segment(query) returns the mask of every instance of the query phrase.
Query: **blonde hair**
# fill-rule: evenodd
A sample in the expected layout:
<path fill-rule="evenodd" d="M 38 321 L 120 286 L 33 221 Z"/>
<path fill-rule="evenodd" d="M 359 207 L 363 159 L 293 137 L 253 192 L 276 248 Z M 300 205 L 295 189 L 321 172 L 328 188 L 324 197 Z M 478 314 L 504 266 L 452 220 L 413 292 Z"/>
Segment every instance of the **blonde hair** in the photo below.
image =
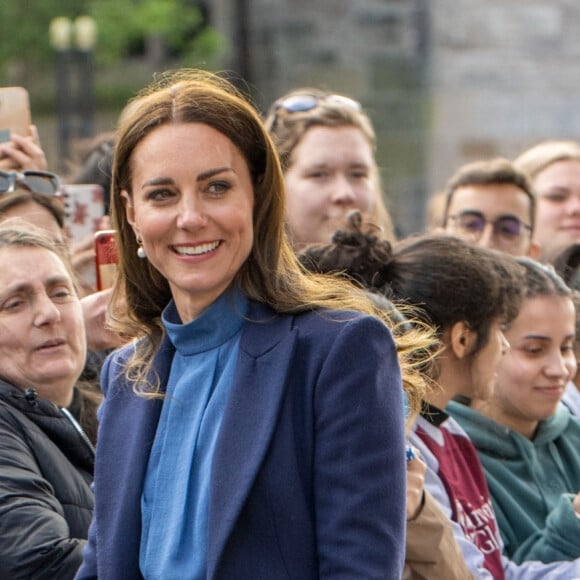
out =
<path fill-rule="evenodd" d="M 290 92 L 276 100 L 271 106 L 266 115 L 265 122 L 266 127 L 276 146 L 284 173 L 292 164 L 292 153 L 309 129 L 320 126 L 333 128 L 348 127 L 353 127 L 360 130 L 374 152 L 376 148 L 376 135 L 370 118 L 362 109 L 344 105 L 344 101 L 350 99 L 314 88 L 300 88 Z M 366 217 L 372 222 L 382 228 L 382 237 L 390 241 L 395 241 L 395 235 L 392 219 L 384 201 L 380 172 L 373 155 L 374 201 L 373 207 Z M 318 100 L 316 107 L 305 111 L 290 112 L 285 110 L 281 103 L 290 98 L 303 95 L 313 97 Z M 335 100 L 331 97 L 340 97 Z"/>
<path fill-rule="evenodd" d="M 542 142 L 526 150 L 515 159 L 514 164 L 517 168 L 528 176 L 533 181 L 537 175 L 550 165 L 559 161 L 564 161 L 571 160 L 580 161 L 580 143 L 570 140 L 553 141 Z"/>
<path fill-rule="evenodd" d="M 152 358 L 159 346 L 164 332 L 159 316 L 172 297 L 168 282 L 148 261 L 137 258 L 138 243 L 127 218 L 121 193 L 124 189 L 132 197 L 132 156 L 136 146 L 155 129 L 168 123 L 203 123 L 214 128 L 233 142 L 247 162 L 254 189 L 254 242 L 249 256 L 236 275 L 235 282 L 250 299 L 267 305 L 278 313 L 295 313 L 322 308 L 354 310 L 375 315 L 390 325 L 389 316 L 373 306 L 362 291 L 354 289 L 346 282 L 308 274 L 299 264 L 285 234 L 284 178 L 276 150 L 256 110 L 231 83 L 214 74 L 197 70 L 184 70 L 165 74 L 141 92 L 131 104 L 119 125 L 112 171 L 112 218 L 119 237 L 119 272 L 113 294 L 111 314 L 114 327 L 123 334 L 143 337 L 137 343 L 135 353 L 128 362 L 125 373 L 137 392 L 151 396 L 159 395 L 159 381 L 150 375 Z M 399 338 L 397 344 L 401 360 L 403 378 L 410 401 L 417 401 L 425 387 L 423 379 L 416 369 L 417 352 L 427 351 L 432 341 L 430 332 L 418 332 Z"/>

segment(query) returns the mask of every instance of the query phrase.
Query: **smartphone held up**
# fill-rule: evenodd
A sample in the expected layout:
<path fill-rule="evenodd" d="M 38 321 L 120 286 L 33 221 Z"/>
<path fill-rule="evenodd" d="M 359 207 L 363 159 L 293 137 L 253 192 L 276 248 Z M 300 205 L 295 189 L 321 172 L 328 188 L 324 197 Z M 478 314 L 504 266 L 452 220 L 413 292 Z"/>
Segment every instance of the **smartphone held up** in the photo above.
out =
<path fill-rule="evenodd" d="M 117 271 L 118 256 L 117 247 L 116 234 L 114 230 L 101 230 L 96 232 L 94 237 L 95 243 L 96 278 L 97 290 L 102 290 L 112 287 L 114 283 Z"/>
<path fill-rule="evenodd" d="M 28 91 L 22 87 L 0 87 L 0 142 L 10 141 L 12 133 L 24 136 L 29 135 L 29 128 L 31 124 L 31 117 Z"/>

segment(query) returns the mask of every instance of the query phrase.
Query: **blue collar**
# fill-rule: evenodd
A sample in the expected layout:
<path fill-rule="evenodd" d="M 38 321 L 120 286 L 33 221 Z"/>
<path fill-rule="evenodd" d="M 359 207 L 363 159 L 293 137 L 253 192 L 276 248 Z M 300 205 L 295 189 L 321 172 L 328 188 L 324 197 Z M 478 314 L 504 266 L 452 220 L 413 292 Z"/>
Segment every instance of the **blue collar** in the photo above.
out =
<path fill-rule="evenodd" d="M 248 298 L 240 291 L 225 292 L 195 319 L 186 324 L 182 324 L 173 299 L 164 310 L 161 318 L 169 339 L 179 353 L 183 355 L 189 355 L 206 351 L 214 348 L 228 341 L 240 331 L 244 324 L 248 310 Z"/>

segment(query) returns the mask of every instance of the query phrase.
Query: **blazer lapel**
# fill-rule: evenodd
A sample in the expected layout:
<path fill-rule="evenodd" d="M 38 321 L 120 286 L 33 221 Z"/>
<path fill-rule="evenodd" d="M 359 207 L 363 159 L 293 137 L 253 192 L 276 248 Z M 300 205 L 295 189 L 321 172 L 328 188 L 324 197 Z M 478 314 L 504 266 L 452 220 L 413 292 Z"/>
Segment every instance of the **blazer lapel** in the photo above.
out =
<path fill-rule="evenodd" d="M 225 412 L 212 464 L 212 482 L 209 513 L 208 577 L 213 577 L 226 543 L 263 461 L 275 428 L 279 409 L 282 403 L 289 366 L 294 352 L 296 333 L 291 327 L 293 316 L 277 316 L 265 308 L 254 304 L 240 342 L 240 354 L 232 388 Z"/>

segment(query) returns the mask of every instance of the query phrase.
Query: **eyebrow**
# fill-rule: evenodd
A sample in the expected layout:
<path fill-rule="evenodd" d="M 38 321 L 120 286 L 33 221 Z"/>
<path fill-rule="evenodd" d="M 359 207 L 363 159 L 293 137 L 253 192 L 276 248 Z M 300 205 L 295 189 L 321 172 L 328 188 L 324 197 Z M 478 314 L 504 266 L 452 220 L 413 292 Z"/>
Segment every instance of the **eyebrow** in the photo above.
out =
<path fill-rule="evenodd" d="M 530 334 L 531 335 L 526 335 L 522 338 L 527 339 L 538 340 L 547 341 L 551 341 L 552 339 L 551 337 L 542 335 L 538 335 Z M 569 334 L 564 337 L 564 340 L 574 340 L 575 338 L 575 334 Z"/>
<path fill-rule="evenodd" d="M 306 165 L 306 169 L 322 169 L 333 168 L 335 165 L 335 163 L 326 161 L 319 161 L 321 162 L 316 162 L 311 165 Z M 371 169 L 371 165 L 364 162 L 355 161 L 357 162 L 350 162 L 345 165 L 349 169 L 356 168 L 367 169 Z"/>
<path fill-rule="evenodd" d="M 489 215 L 489 214 L 478 209 L 465 209 L 460 211 L 454 215 L 475 214 L 485 217 L 487 220 Z M 502 213 L 496 215 L 495 219 L 506 218 L 504 217 L 514 218 L 523 222 L 524 221 L 515 214 L 510 212 Z"/>
<path fill-rule="evenodd" d="M 539 191 L 548 193 L 550 192 L 561 191 L 566 192 L 570 191 L 571 188 L 569 186 L 561 185 L 553 184 L 555 185 L 551 185 L 544 189 L 540 189 Z"/>
<path fill-rule="evenodd" d="M 71 280 L 66 276 L 62 276 L 61 275 L 49 277 L 43 284 L 43 286 L 47 287 L 52 287 L 61 284 L 66 284 L 72 287 L 74 286 Z M 15 285 L 16 286 L 8 287 L 6 291 L 1 294 L 3 295 L 9 295 L 13 293 L 27 292 L 34 286 L 30 283 L 26 282 Z"/>
<path fill-rule="evenodd" d="M 224 166 L 207 170 L 198 174 L 196 178 L 196 182 L 201 182 L 221 173 L 228 172 L 234 172 L 232 168 L 228 166 Z M 149 186 L 166 185 L 172 185 L 176 183 L 172 178 L 168 177 L 160 177 L 158 178 L 153 178 L 145 182 L 141 187 L 144 188 Z"/>

